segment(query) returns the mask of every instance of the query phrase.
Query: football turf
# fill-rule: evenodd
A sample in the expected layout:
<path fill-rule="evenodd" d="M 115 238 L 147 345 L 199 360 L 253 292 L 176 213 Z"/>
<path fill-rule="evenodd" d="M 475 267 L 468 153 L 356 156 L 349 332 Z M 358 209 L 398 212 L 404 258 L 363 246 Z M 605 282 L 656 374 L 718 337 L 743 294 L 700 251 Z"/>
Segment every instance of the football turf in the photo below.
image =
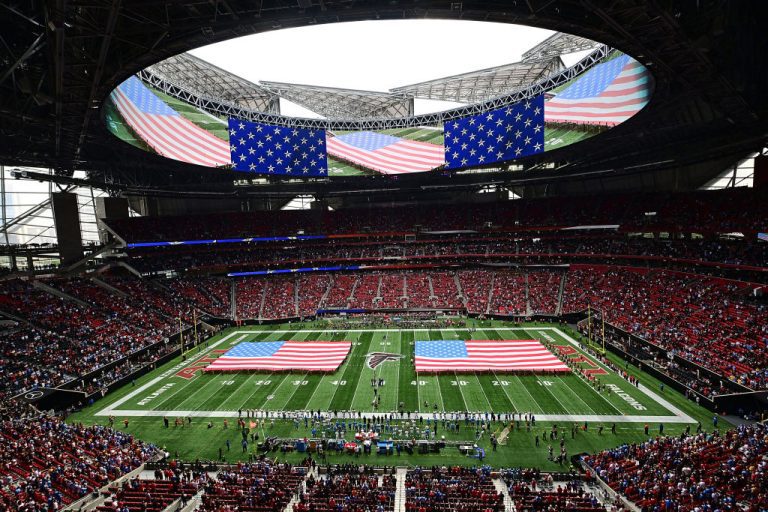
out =
<path fill-rule="evenodd" d="M 669 389 L 662 391 L 658 381 L 611 356 L 613 361 L 640 378 L 641 386 L 636 387 L 581 350 L 576 333 L 555 325 L 529 324 L 523 326 L 487 321 L 479 323 L 470 320 L 466 329 L 357 329 L 341 331 L 320 322 L 287 325 L 253 326 L 228 329 L 187 354 L 185 361 L 179 357 L 72 416 L 71 420 L 105 424 L 112 415 L 118 426 L 189 460 L 218 458 L 219 448 L 227 460 L 247 459 L 240 446 L 240 432 L 235 428 L 239 410 L 284 411 L 353 411 L 366 415 L 396 412 L 401 406 L 412 413 L 412 421 L 398 421 L 389 436 L 406 439 L 423 436 L 424 421 L 442 412 L 533 413 L 538 421 L 528 432 L 523 421 L 521 430 L 513 429 L 498 452 L 492 454 L 487 433 L 477 440 L 475 428 L 461 420 L 462 427 L 458 434 L 442 428 L 437 433 L 448 440 L 476 442 L 488 450 L 488 464 L 557 467 L 546 458 L 548 440 L 535 449 L 535 435 L 542 437 L 555 424 L 567 429 L 566 443 L 569 455 L 645 439 L 643 428 L 647 423 L 653 435 L 663 423 L 665 433 L 677 433 L 698 422 L 711 429 L 712 415 Z M 519 375 L 507 373 L 416 375 L 413 362 L 414 341 L 431 339 L 539 339 L 568 348 L 571 357 L 584 360 L 578 365 L 601 373 L 596 375 L 610 390 L 600 391 L 577 374 L 551 375 Z M 207 373 L 199 371 L 212 359 L 239 342 L 268 340 L 351 340 L 353 348 L 344 365 L 331 374 L 243 372 L 229 373 Z M 455 448 L 448 448 L 439 455 L 403 455 L 396 461 L 378 457 L 378 464 L 474 463 L 478 461 L 461 456 Z M 259 423 L 260 436 L 311 437 L 311 425 L 282 419 Z M 372 378 L 383 379 L 379 409 L 373 409 Z M 372 369 L 367 356 L 374 351 L 394 354 Z M 173 426 L 175 417 L 194 418 L 183 428 Z M 490 429 L 499 432 L 505 427 L 497 420 Z M 580 428 L 572 440 L 570 428 L 576 423 Z M 163 416 L 170 417 L 171 428 L 163 427 Z M 299 454 L 284 454 L 285 459 L 298 459 Z M 226 438 L 232 442 L 232 451 L 226 451 Z M 615 436 L 609 432 L 614 422 L 618 428 Z M 223 426 L 225 417 L 231 426 L 225 430 Z M 597 432 L 600 425 L 605 426 L 602 435 Z M 340 455 L 339 462 L 352 456 Z"/>

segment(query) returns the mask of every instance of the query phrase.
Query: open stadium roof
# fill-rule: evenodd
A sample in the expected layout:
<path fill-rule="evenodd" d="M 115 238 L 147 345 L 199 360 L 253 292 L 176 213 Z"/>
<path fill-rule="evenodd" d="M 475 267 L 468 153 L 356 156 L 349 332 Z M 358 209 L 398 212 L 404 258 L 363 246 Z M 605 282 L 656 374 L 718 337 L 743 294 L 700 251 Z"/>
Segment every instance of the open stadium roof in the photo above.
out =
<path fill-rule="evenodd" d="M 539 184 L 551 193 L 555 182 L 569 180 L 633 188 L 653 186 L 658 178 L 695 187 L 723 170 L 718 157 L 738 159 L 764 145 L 768 112 L 768 70 L 761 54 L 750 50 L 767 46 L 768 34 L 753 22 L 768 14 L 768 4 L 761 2 L 684 2 L 665 4 L 618 0 L 606 6 L 592 0 L 564 0 L 557 2 L 442 2 L 427 0 L 421 2 L 332 0 L 254 2 L 250 0 L 154 2 L 116 2 L 100 0 L 74 6 L 36 1 L 1 6 L 0 27 L 5 44 L 0 53 L 0 164 L 54 168 L 54 176 L 68 180 L 77 169 L 86 171 L 89 179 L 115 190 L 131 187 L 178 192 L 219 189 L 234 195 L 234 181 L 243 177 L 224 170 L 214 171 L 152 155 L 116 139 L 105 127 L 103 103 L 114 88 L 126 78 L 162 60 L 205 45 L 245 35 L 293 27 L 364 20 L 417 19 L 466 20 L 523 24 L 572 33 L 622 50 L 650 69 L 656 86 L 650 103 L 633 121 L 590 140 L 527 162 L 520 171 L 466 176 L 418 176 L 385 181 L 369 177 L 330 182 L 303 181 L 295 184 L 265 180 L 264 194 L 292 187 L 291 194 L 364 190 L 375 180 L 376 186 L 418 190 L 462 182 L 470 186 L 482 186 L 491 180 Z M 686 165 L 702 167 L 701 176 L 691 180 L 685 173 Z"/>
<path fill-rule="evenodd" d="M 222 69 L 206 61 L 187 53 L 183 53 L 169 58 L 152 65 L 141 72 L 141 78 L 154 86 L 201 108 L 206 108 L 198 101 L 207 99 L 230 103 L 241 108 L 271 113 L 279 113 L 279 97 L 269 90 Z"/>
<path fill-rule="evenodd" d="M 528 62 L 519 62 L 432 80 L 391 89 L 391 93 L 411 96 L 424 99 L 452 101 L 463 103 L 478 103 L 527 86 L 544 79 L 565 69 L 564 65 L 558 56 L 550 59 Z"/>
<path fill-rule="evenodd" d="M 561 32 L 556 32 L 543 41 L 524 53 L 522 57 L 522 62 L 531 62 L 553 58 L 569 53 L 594 49 L 600 44 L 595 41 L 578 36 Z"/>
<path fill-rule="evenodd" d="M 366 91 L 318 86 L 261 81 L 260 85 L 274 94 L 300 105 L 328 119 L 375 118 L 395 118 L 406 117 L 414 115 L 414 106 L 413 97 L 406 94 L 392 94 L 384 92 Z"/>
<path fill-rule="evenodd" d="M 473 103 L 481 102 L 529 85 L 565 69 L 559 55 L 597 48 L 599 43 L 585 38 L 557 32 L 524 53 L 522 61 L 445 77 L 392 89 L 388 92 L 371 91 L 270 81 L 250 82 L 188 53 L 177 55 L 153 65 L 139 72 L 142 79 L 165 92 L 205 110 L 221 113 L 221 108 L 215 108 L 205 100 L 217 100 L 256 112 L 279 113 L 279 97 L 289 100 L 327 119 L 358 119 L 407 117 L 414 115 L 414 98 Z"/>

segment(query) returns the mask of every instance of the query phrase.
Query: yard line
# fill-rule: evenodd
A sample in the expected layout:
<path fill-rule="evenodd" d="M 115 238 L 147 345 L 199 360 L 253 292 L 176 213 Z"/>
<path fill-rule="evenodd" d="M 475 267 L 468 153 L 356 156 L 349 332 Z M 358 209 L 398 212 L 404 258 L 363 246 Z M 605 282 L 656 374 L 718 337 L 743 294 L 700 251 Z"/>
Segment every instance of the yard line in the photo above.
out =
<path fill-rule="evenodd" d="M 224 409 L 224 407 L 229 401 L 238 396 L 238 391 L 247 383 L 251 381 L 254 377 L 258 378 L 259 374 L 251 373 L 242 383 L 232 390 L 230 396 L 220 403 L 222 404 L 218 406 L 217 405 L 216 409 Z"/>
<path fill-rule="evenodd" d="M 543 384 L 541 379 L 540 379 L 539 375 L 535 375 L 537 382 L 539 382 L 541 387 L 544 391 L 546 393 L 552 396 L 558 403 L 562 408 L 567 415 L 571 410 L 560 401 L 556 394 L 551 392 L 546 385 Z"/>
<path fill-rule="evenodd" d="M 153 408 L 155 410 L 163 410 L 162 407 L 165 404 L 180 392 L 186 389 L 191 384 L 196 383 L 202 373 L 201 370 L 193 374 L 191 379 L 188 379 L 186 383 L 167 397 Z M 189 362 L 185 365 L 187 367 L 195 362 L 206 357 L 210 356 L 216 346 L 237 334 L 237 331 L 228 336 L 212 346 L 206 351 L 202 353 L 199 357 Z M 265 338 L 269 338 L 269 333 L 265 333 L 262 330 L 262 334 L 266 334 Z M 191 394 L 199 393 L 202 388 L 196 390 Z M 245 334 L 238 339 L 238 341 L 249 335 Z M 169 378 L 174 376 L 172 374 Z"/>
<path fill-rule="evenodd" d="M 515 412 L 519 412 L 518 410 L 519 408 L 515 403 L 510 394 L 506 391 L 506 386 L 502 386 L 501 381 L 495 371 L 493 372 L 492 372 L 497 383 L 498 383 L 498 387 L 502 388 L 504 393 L 507 397 L 515 410 Z"/>
<path fill-rule="evenodd" d="M 420 377 L 414 366 L 414 375 L 416 387 L 417 402 L 416 407 L 416 412 L 419 412 L 421 407 L 420 388 Z M 407 354 L 403 354 L 403 338 L 402 334 L 399 334 L 400 340 L 400 352 L 403 356 L 403 364 L 407 365 L 411 364 L 411 358 L 408 356 L 412 353 L 412 349 L 408 348 Z M 412 338 L 409 343 L 409 347 L 411 346 L 415 347 L 415 340 L 412 336 L 408 336 Z M 398 405 L 400 401 L 405 401 L 405 397 L 401 400 L 398 392 Z"/>
<path fill-rule="evenodd" d="M 595 394 L 601 398 L 615 411 L 621 414 L 625 414 L 613 403 L 600 393 L 596 391 L 589 385 L 589 381 L 581 375 L 577 375 L 581 382 L 587 385 L 588 388 L 592 390 L 594 394 Z M 593 412 L 597 412 L 594 409 Z"/>
<path fill-rule="evenodd" d="M 249 336 L 247 335 L 249 334 L 245 333 L 237 339 L 231 342 L 230 345 L 235 345 L 242 341 Z"/>
<path fill-rule="evenodd" d="M 696 423 L 685 418 L 672 415 L 666 416 L 650 416 L 640 415 L 636 416 L 616 415 L 591 415 L 569 414 L 543 414 L 535 413 L 537 421 L 546 422 L 577 421 L 587 421 L 593 423 L 601 422 L 630 423 L 635 423 L 639 424 L 661 422 L 671 424 L 677 424 Z M 198 418 L 204 417 L 217 418 L 231 417 L 236 415 L 236 411 L 212 411 L 190 410 L 156 411 L 146 410 L 120 410 L 119 415 L 129 417 L 139 417 L 186 416 Z M 395 419 L 407 420 L 405 413 L 400 417 L 399 413 L 379 412 L 362 412 L 359 417 L 366 418 L 382 418 L 391 414 L 395 414 Z M 111 411 L 102 410 L 93 415 L 98 416 L 105 416 L 111 414 Z M 328 414 L 332 411 L 324 411 Z M 413 413 L 410 419 L 414 418 Z"/>
<path fill-rule="evenodd" d="M 304 372 L 299 380 L 299 384 L 294 386 L 293 392 L 290 393 L 285 402 L 280 405 L 280 407 L 275 409 L 271 407 L 274 402 L 269 400 L 270 410 L 276 410 L 280 411 L 285 407 L 293 396 L 301 386 L 301 382 L 303 382 L 307 376 L 308 372 Z M 274 395 L 277 394 L 277 390 L 288 380 L 296 380 L 294 379 L 290 379 L 289 376 L 294 374 L 289 373 L 283 381 L 277 386 L 272 394 Z M 304 331 L 307 333 L 302 336 L 300 340 L 293 336 L 291 337 L 299 341 L 305 341 L 310 332 Z M 319 332 L 321 333 L 326 331 L 312 331 L 315 332 Z M 277 332 L 273 331 L 273 335 Z M 264 405 L 267 405 L 266 400 Z"/>
<path fill-rule="evenodd" d="M 203 398 L 201 398 L 201 392 L 212 384 L 215 383 L 220 383 L 229 378 L 229 376 L 219 375 L 215 375 L 212 379 L 201 388 L 193 393 L 179 404 L 176 408 L 181 409 L 186 402 L 194 398 L 200 401 L 192 402 L 197 404 L 197 407 L 193 407 L 191 410 L 195 411 L 201 409 L 212 396 L 221 389 L 221 384 L 217 387 L 213 385 L 213 392 L 207 395 Z"/>
<path fill-rule="evenodd" d="M 356 376 L 357 377 L 354 390 L 351 401 L 350 400 L 349 410 L 358 410 L 356 407 L 356 401 L 362 387 L 366 387 L 364 385 L 363 373 L 367 374 L 365 361 L 362 365 Z M 358 354 L 358 356 L 369 353 L 373 348 L 375 336 L 373 334 L 368 342 L 367 348 L 363 352 Z M 368 379 L 375 378 L 375 370 L 371 372 L 372 377 L 367 377 Z M 358 348 L 361 349 L 363 348 L 362 342 Z M 368 403 L 368 407 L 373 407 L 371 403 Z"/>
<path fill-rule="evenodd" d="M 536 405 L 538 409 L 537 413 L 543 413 L 544 411 L 541 406 L 535 398 L 526 387 L 522 380 L 517 374 L 511 374 L 519 383 L 520 386 L 533 401 Z M 534 412 L 532 411 L 518 411 L 521 412 Z"/>
<path fill-rule="evenodd" d="M 430 387 L 430 383 L 434 383 L 434 386 L 436 386 L 437 392 L 436 397 L 439 401 L 438 410 L 446 411 L 445 401 L 442 392 L 442 387 L 440 381 L 440 377 L 448 377 L 444 374 L 432 374 L 423 376 L 422 378 L 426 383 L 426 387 Z M 434 405 L 433 403 L 424 411 L 422 411 L 423 404 L 419 404 L 419 412 L 429 413 L 434 411 Z"/>
<path fill-rule="evenodd" d="M 462 388 L 461 381 L 458 376 L 458 374 L 454 371 L 453 373 L 456 385 L 457 389 L 458 388 L 464 404 L 464 410 L 468 411 L 470 410 L 465 396 Z M 451 339 L 451 333 L 447 333 L 448 335 L 447 337 L 442 330 L 437 330 L 440 339 Z M 440 389 L 441 402 L 444 403 L 444 400 L 442 396 L 442 392 Z M 453 337 L 458 337 L 458 334 L 454 331 L 452 334 Z M 479 386 L 482 391 L 479 381 L 477 381 L 477 386 Z M 486 396 L 486 401 L 490 407 L 490 405 Z M 444 411 L 444 406 L 442 408 Z"/>
<path fill-rule="evenodd" d="M 605 401 L 613 410 L 620 414 L 625 414 L 622 410 L 600 393 L 594 390 L 587 379 L 581 373 L 572 372 L 580 381 L 587 385 L 591 392 L 595 394 Z M 581 396 L 568 386 L 566 385 L 570 392 L 582 401 L 594 413 L 598 413 L 594 409 L 581 398 Z M 584 352 L 577 346 L 578 353 L 599 364 L 599 362 L 589 354 Z M 616 372 L 607 367 L 603 368 L 611 375 L 616 375 Z M 563 337 L 564 333 L 556 330 L 554 333 Z M 539 329 L 533 330 L 538 332 Z M 562 378 L 560 378 L 561 382 Z"/>
<path fill-rule="evenodd" d="M 398 410 L 399 401 L 399 389 L 400 367 L 400 361 L 398 360 L 395 366 L 395 376 L 392 383 L 395 387 L 396 391 L 394 403 L 394 411 Z M 397 351 L 392 350 L 393 353 L 400 353 L 401 346 L 402 342 L 402 338 L 398 335 L 397 347 Z M 417 386 L 416 386 L 418 391 L 418 384 Z"/>
<path fill-rule="evenodd" d="M 321 387 L 322 384 L 325 379 L 331 380 L 334 376 L 330 374 L 325 374 L 318 383 L 313 393 L 310 397 L 307 403 L 308 405 L 311 404 L 316 394 Z M 329 407 L 340 385 L 335 385 L 333 394 L 328 402 Z M 343 376 L 342 368 L 347 364 L 349 364 L 349 359 L 342 366 L 338 368 L 337 372 L 339 372 Z M 352 349 L 350 350 L 349 358 L 351 358 Z M 342 341 L 344 337 L 342 334 Z M 339 380 L 339 377 L 335 377 Z M 333 335 L 330 337 L 334 337 Z"/>
<path fill-rule="evenodd" d="M 183 386 L 179 386 L 179 388 L 175 389 L 174 392 L 167 396 L 160 402 L 153 407 L 154 410 L 162 410 L 162 406 L 168 401 L 170 400 L 180 392 L 186 389 L 190 384 L 195 383 L 199 380 L 197 371 L 192 379 L 186 379 Z M 170 379 L 170 377 L 159 377 L 160 380 Z"/>
<path fill-rule="evenodd" d="M 689 423 L 696 423 L 696 421 L 684 412 L 669 402 L 658 395 L 643 384 L 641 384 L 636 388 L 673 414 L 682 422 Z M 579 345 L 577 341 L 565 333 L 555 328 L 548 328 L 548 330 L 552 330 L 564 339 L 579 349 Z M 607 366 L 602 364 L 599 360 L 595 362 L 608 371 L 612 371 Z M 670 422 L 667 418 L 665 421 Z"/>
<path fill-rule="evenodd" d="M 463 393 L 461 387 L 462 389 L 461 383 L 455 371 L 454 374 L 454 378 L 456 383 L 456 387 L 458 387 L 461 396 L 464 403 L 465 411 L 470 411 L 469 407 L 468 407 L 466 399 Z M 441 402 L 442 400 L 442 392 L 441 394 Z"/>
<path fill-rule="evenodd" d="M 281 379 L 275 385 L 271 392 L 267 389 L 267 394 L 258 402 L 257 406 L 252 408 L 260 410 L 269 410 L 265 407 L 270 403 L 269 395 L 270 396 L 274 395 L 275 391 L 281 387 L 282 385 L 291 375 L 290 373 L 283 373 L 279 374 L 275 374 L 276 377 Z"/>
<path fill-rule="evenodd" d="M 469 379 L 475 379 L 477 388 L 481 391 L 482 395 L 485 400 L 487 407 L 484 411 L 489 412 L 494 411 L 494 407 L 491 404 L 491 402 L 482 385 L 480 382 L 478 375 L 474 373 L 467 377 Z"/>
<path fill-rule="evenodd" d="M 116 408 L 125 403 L 134 397 L 151 388 L 155 385 L 168 378 L 176 372 L 179 371 L 188 364 L 184 361 L 176 363 L 167 370 L 165 370 L 158 376 L 143 384 L 138 388 L 134 390 L 122 397 L 112 402 L 106 407 L 97 413 L 95 415 L 110 415 Z M 211 349 L 230 337 L 230 335 L 214 343 Z M 168 365 L 173 364 L 173 362 L 169 362 Z"/>
<path fill-rule="evenodd" d="M 260 386 L 256 386 L 256 389 L 240 404 L 239 409 L 244 408 L 251 408 L 249 407 L 245 407 L 250 399 L 259 391 L 261 391 Z M 269 373 L 263 380 L 267 380 L 271 381 L 272 379 L 277 377 L 277 375 L 273 373 Z M 254 374 L 257 375 L 259 374 Z"/>
<path fill-rule="evenodd" d="M 572 389 L 568 385 L 560 376 L 555 376 L 551 378 L 554 382 L 555 379 L 572 395 L 576 397 L 576 399 L 583 403 L 593 414 L 597 413 L 581 396 Z M 523 329 L 524 332 L 535 339 L 541 338 L 541 334 L 535 330 L 527 329 Z M 565 407 L 564 405 L 557 397 L 554 393 L 551 393 L 561 405 Z M 613 409 L 617 412 L 621 414 L 622 412 L 614 407 L 609 403 Z M 537 375 L 537 379 L 540 383 L 542 381 Z M 564 410 L 568 411 L 567 406 Z"/>
<path fill-rule="evenodd" d="M 214 382 L 220 381 L 219 380 L 220 375 L 216 374 L 211 379 L 211 380 L 199 388 L 190 393 L 190 395 L 174 408 L 181 408 L 181 406 L 189 400 L 193 398 L 198 398 L 199 400 L 202 390 L 204 389 Z M 156 407 L 161 408 L 166 402 L 172 398 L 170 395 L 167 399 L 162 402 Z M 212 395 L 210 395 L 200 402 L 200 406 L 204 405 L 204 402 Z M 200 377 L 195 377 L 188 382 L 188 384 L 198 379 Z M 197 376 L 199 372 L 196 372 L 195 376 Z M 227 376 L 227 381 L 231 376 Z M 269 336 L 267 333 L 267 339 Z M 178 393 L 174 393 L 174 396 Z M 225 374 L 221 374 L 222 376 Z M 156 409 L 161 410 L 163 409 Z"/>
<path fill-rule="evenodd" d="M 563 378 L 563 377 L 558 375 L 553 377 L 553 381 L 555 381 L 568 391 L 569 394 L 573 396 L 579 401 L 583 403 L 593 414 L 597 414 L 597 411 L 577 393 L 573 390 Z M 613 409 L 617 412 L 621 414 L 622 412 L 614 407 L 609 403 Z M 600 393 L 593 390 L 593 393 L 600 395 Z"/>
<path fill-rule="evenodd" d="M 278 408 L 272 410 L 278 411 L 282 411 L 296 393 L 302 386 L 302 383 L 306 378 L 309 372 L 305 372 L 302 376 L 297 382 L 299 383 L 294 386 L 294 390 L 287 398 L 283 404 Z"/>

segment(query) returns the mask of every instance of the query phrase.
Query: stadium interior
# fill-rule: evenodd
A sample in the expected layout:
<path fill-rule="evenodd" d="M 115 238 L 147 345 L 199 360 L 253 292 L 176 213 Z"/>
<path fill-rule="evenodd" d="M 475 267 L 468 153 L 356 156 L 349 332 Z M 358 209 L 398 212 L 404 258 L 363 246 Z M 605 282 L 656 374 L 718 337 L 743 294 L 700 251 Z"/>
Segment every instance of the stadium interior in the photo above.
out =
<path fill-rule="evenodd" d="M 768 48 L 768 3 L 713 0 L 683 2 L 595 1 L 234 0 L 154 2 L 10 0 L 0 7 L 0 510 L 335 512 L 667 511 L 768 510 L 768 94 L 768 75 L 761 49 Z M 510 63 L 380 90 L 249 79 L 192 51 L 239 37 L 305 27 L 377 20 L 453 20 L 524 25 L 549 32 Z M 449 109 L 418 114 L 416 106 L 423 100 L 453 102 Z M 284 113 L 288 103 L 313 113 L 302 118 Z"/>

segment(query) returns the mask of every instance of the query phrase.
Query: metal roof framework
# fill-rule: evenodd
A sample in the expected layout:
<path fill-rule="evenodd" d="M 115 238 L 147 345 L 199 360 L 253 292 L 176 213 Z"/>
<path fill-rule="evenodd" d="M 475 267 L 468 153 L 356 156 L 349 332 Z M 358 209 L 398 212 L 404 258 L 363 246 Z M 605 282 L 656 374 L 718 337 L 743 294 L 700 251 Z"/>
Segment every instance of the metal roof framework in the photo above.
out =
<path fill-rule="evenodd" d="M 393 94 L 385 92 L 368 91 L 266 81 L 259 81 L 260 85 L 274 94 L 304 107 L 328 119 L 342 119 L 397 118 L 410 116 L 414 114 L 414 98 L 406 94 Z"/>
<path fill-rule="evenodd" d="M 399 87 L 386 92 L 369 91 L 269 81 L 265 81 L 255 84 L 188 53 L 173 56 L 140 71 L 137 75 L 145 82 L 170 95 L 215 115 L 231 115 L 235 113 L 230 106 L 279 115 L 279 98 L 287 99 L 312 111 L 327 119 L 363 119 L 408 117 L 414 115 L 414 98 L 453 101 L 463 103 L 483 102 L 534 83 L 566 68 L 558 57 L 562 53 L 598 48 L 599 43 L 580 37 L 557 32 L 526 53 L 522 61 Z"/>
<path fill-rule="evenodd" d="M 161 61 L 139 72 L 139 77 L 146 82 L 163 91 L 204 110 L 211 100 L 224 101 L 242 108 L 279 114 L 279 98 L 273 92 L 188 53 L 184 53 Z"/>
<path fill-rule="evenodd" d="M 557 32 L 524 53 L 522 57 L 522 62 L 532 62 L 549 59 L 556 58 L 564 54 L 593 49 L 599 45 L 599 43 L 583 37 L 561 32 Z"/>
<path fill-rule="evenodd" d="M 406 127 L 439 125 L 447 121 L 485 112 L 525 100 L 546 92 L 566 83 L 605 59 L 614 50 L 606 45 L 600 45 L 597 49 L 572 66 L 552 75 L 547 76 L 525 88 L 493 98 L 487 101 L 440 112 L 421 115 L 392 118 L 386 117 L 365 118 L 351 117 L 344 119 L 324 119 L 292 117 L 245 109 L 224 101 L 205 100 L 205 110 L 214 113 L 262 123 L 330 130 L 375 130 Z M 148 82 L 157 87 L 156 83 L 149 77 Z M 318 98 L 325 94 L 318 91 Z M 346 91 L 340 88 L 335 91 Z M 284 84 L 290 87 L 294 84 Z"/>
<path fill-rule="evenodd" d="M 473 103 L 484 102 L 507 93 L 527 87 L 564 70 L 565 66 L 557 56 L 534 61 L 512 63 L 504 65 L 398 87 L 390 90 L 393 94 L 401 94 L 425 99 L 451 101 L 463 103 Z"/>
<path fill-rule="evenodd" d="M 763 65 L 761 53 L 752 50 L 768 46 L 768 33 L 753 22 L 768 15 L 768 2 L 680 2 L 666 3 L 619 0 L 606 4 L 588 0 L 529 0 L 525 2 L 372 0 L 366 3 L 353 0 L 228 0 L 224 1 L 180 0 L 175 2 L 100 0 L 85 2 L 28 0 L 24 2 L 0 3 L 0 31 L 5 44 L 0 47 L 0 163 L 54 168 L 57 175 L 70 176 L 78 168 L 111 187 L 162 186 L 175 191 L 183 187 L 209 189 L 214 183 L 230 188 L 237 173 L 207 169 L 148 154 L 116 139 L 103 124 L 103 102 L 120 82 L 139 70 L 196 47 L 244 35 L 318 24 L 380 19 L 451 19 L 523 24 L 572 33 L 622 49 L 650 68 L 656 85 L 651 103 L 630 121 L 586 142 L 525 160 L 525 170 L 508 174 L 510 179 L 539 179 L 540 171 L 528 171 L 532 164 L 552 162 L 559 177 L 602 169 L 643 169 L 642 175 L 659 168 L 658 161 L 689 159 L 703 164 L 712 152 L 745 155 L 764 145 L 768 112 L 768 68 Z M 344 187 L 364 186 L 372 177 L 344 180 Z M 419 176 L 399 179 L 400 186 L 407 181 L 455 179 Z M 305 193 L 314 193 L 315 181 L 304 182 Z M 281 182 L 276 179 L 265 188 L 280 188 Z"/>

